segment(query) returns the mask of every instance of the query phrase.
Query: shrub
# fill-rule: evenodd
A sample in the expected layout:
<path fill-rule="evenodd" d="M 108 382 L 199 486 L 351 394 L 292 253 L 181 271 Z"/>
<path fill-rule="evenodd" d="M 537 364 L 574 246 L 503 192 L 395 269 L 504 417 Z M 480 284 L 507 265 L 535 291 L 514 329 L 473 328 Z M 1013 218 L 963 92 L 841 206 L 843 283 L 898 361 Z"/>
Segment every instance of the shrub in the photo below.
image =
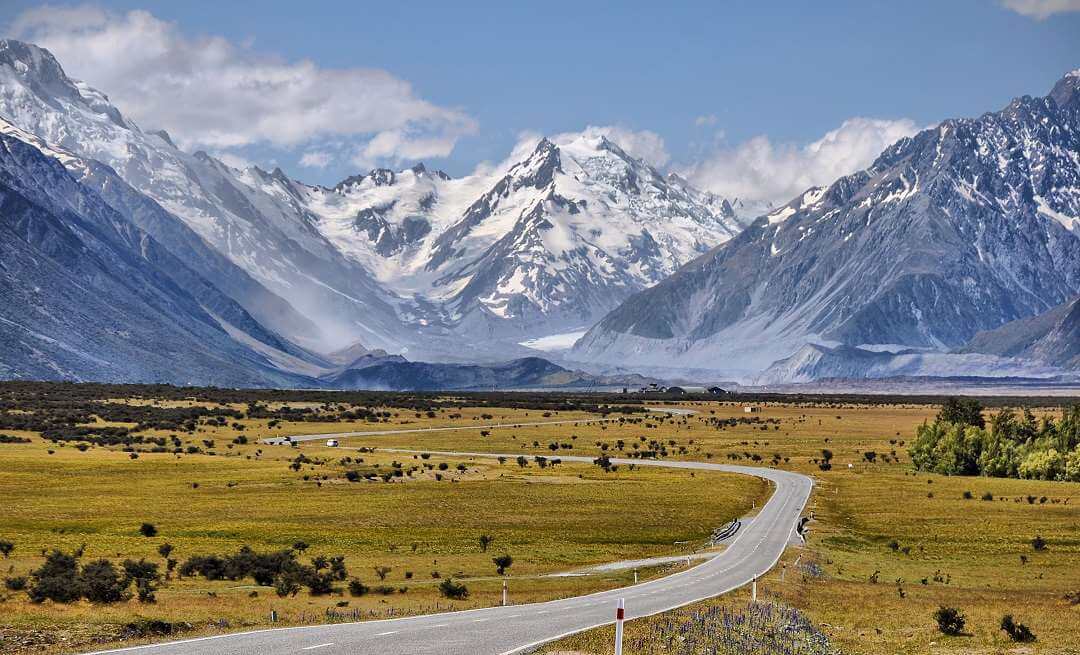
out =
<path fill-rule="evenodd" d="M 157 551 L 159 555 L 163 558 L 167 560 L 175 548 L 170 543 L 164 543 L 159 546 Z"/>
<path fill-rule="evenodd" d="M 15 546 L 13 542 L 6 540 L 0 540 L 0 553 L 6 560 L 14 550 Z"/>
<path fill-rule="evenodd" d="M 934 612 L 934 618 L 937 623 L 939 629 L 943 634 L 953 636 L 960 635 L 963 631 L 966 621 L 964 615 L 959 609 L 945 606 L 941 606 Z"/>
<path fill-rule="evenodd" d="M 971 491 L 967 490 L 965 490 L 962 495 L 965 500 L 969 500 L 973 498 L 973 495 Z"/>
<path fill-rule="evenodd" d="M 376 566 L 372 568 L 376 574 L 381 581 L 385 580 L 388 573 L 392 571 L 392 567 L 382 566 Z"/>
<path fill-rule="evenodd" d="M 1026 625 L 1021 623 L 1016 623 L 1011 615 L 1006 615 L 1001 618 L 1000 627 L 1013 641 L 1025 643 L 1036 641 L 1036 637 Z"/>
<path fill-rule="evenodd" d="M 139 532 L 145 537 L 152 537 L 157 536 L 158 532 L 157 528 L 153 524 L 144 522 L 140 527 Z"/>
<path fill-rule="evenodd" d="M 4 583 L 5 588 L 11 591 L 22 591 L 26 589 L 27 585 L 27 576 L 12 576 L 5 578 Z"/>
<path fill-rule="evenodd" d="M 498 575 L 504 575 L 506 570 L 512 566 L 513 562 L 513 558 L 508 554 L 504 554 L 499 556 L 494 557 L 493 561 L 496 566 Z"/>
<path fill-rule="evenodd" d="M 67 603 L 76 601 L 81 595 L 78 576 L 78 565 L 76 557 L 59 551 L 54 551 L 47 556 L 42 566 L 31 573 L 31 584 L 28 594 L 33 602 L 38 603 L 48 600 L 60 603 Z"/>
<path fill-rule="evenodd" d="M 299 582 L 294 574 L 289 573 L 280 575 L 275 579 L 274 584 L 275 591 L 278 596 L 282 598 L 289 596 L 294 596 L 300 591 L 301 587 Z"/>
<path fill-rule="evenodd" d="M 993 501 L 994 497 L 992 493 L 988 491 L 981 496 L 982 501 Z"/>
<path fill-rule="evenodd" d="M 452 578 L 447 578 L 440 583 L 438 588 L 441 594 L 445 597 L 451 599 L 466 599 L 469 594 L 467 587 L 463 584 L 454 582 Z"/>
<path fill-rule="evenodd" d="M 354 578 L 349 582 L 348 589 L 351 596 L 358 597 L 366 595 L 369 591 L 369 588 L 361 580 Z"/>
<path fill-rule="evenodd" d="M 78 579 L 82 595 L 88 600 L 94 603 L 111 603 L 126 599 L 126 589 L 131 581 L 122 577 L 113 564 L 105 559 L 100 559 L 84 565 Z"/>
<path fill-rule="evenodd" d="M 388 585 L 380 585 L 374 588 L 375 593 L 382 595 L 392 595 L 395 591 L 395 587 Z"/>
<path fill-rule="evenodd" d="M 489 545 L 494 541 L 494 537 L 486 534 L 482 534 L 479 538 L 479 544 L 481 548 L 482 552 L 487 552 Z"/>
<path fill-rule="evenodd" d="M 1047 546 L 1047 542 L 1040 535 L 1036 535 L 1031 541 L 1031 544 L 1034 550 L 1038 551 L 1042 551 L 1046 550 Z"/>

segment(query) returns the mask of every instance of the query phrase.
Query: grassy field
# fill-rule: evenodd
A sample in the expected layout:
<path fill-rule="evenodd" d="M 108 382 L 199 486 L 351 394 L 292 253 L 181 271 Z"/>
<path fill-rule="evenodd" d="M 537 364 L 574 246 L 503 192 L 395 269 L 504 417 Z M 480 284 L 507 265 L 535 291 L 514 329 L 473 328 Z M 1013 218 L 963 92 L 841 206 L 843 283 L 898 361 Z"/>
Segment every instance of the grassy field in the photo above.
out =
<path fill-rule="evenodd" d="M 185 446 L 200 446 L 202 454 L 139 453 L 137 460 L 116 448 L 60 448 L 34 437 L 31 444 L 0 444 L 0 491 L 10 509 L 0 519 L 0 538 L 17 542 L 5 575 L 24 573 L 41 564 L 41 549 L 87 546 L 86 557 L 156 557 L 157 545 L 168 540 L 181 560 L 193 554 L 230 552 L 247 543 L 259 551 L 286 548 L 301 539 L 311 546 L 305 554 L 345 555 L 350 573 L 372 586 L 386 584 L 393 594 L 282 598 L 250 582 L 208 582 L 200 578 L 168 581 L 154 605 L 33 605 L 23 593 L 7 592 L 0 604 L 0 632 L 26 651 L 65 652 L 90 639 L 120 636 L 123 624 L 142 616 L 188 622 L 194 631 L 231 630 L 265 623 L 272 608 L 286 623 L 326 621 L 326 610 L 368 617 L 445 610 L 450 603 L 438 595 L 432 572 L 462 578 L 473 594 L 453 607 L 493 605 L 501 588 L 490 557 L 505 552 L 513 555 L 511 594 L 515 602 L 564 596 L 626 584 L 631 572 L 569 579 L 541 576 L 600 562 L 689 551 L 701 545 L 712 528 L 761 504 L 769 490 L 750 478 L 626 467 L 607 474 L 595 466 L 566 463 L 541 469 L 532 458 L 608 453 L 614 456 L 663 450 L 665 458 L 776 466 L 815 475 L 817 485 L 809 509 L 815 513 L 807 546 L 787 552 L 785 579 L 777 569 L 763 580 L 763 592 L 780 604 L 800 610 L 836 647 L 851 653 L 998 653 L 1014 648 L 997 625 L 1007 612 L 1031 627 L 1039 639 L 1023 652 L 1070 653 L 1080 631 L 1080 608 L 1063 597 L 1080 589 L 1080 484 L 914 474 L 905 450 L 916 426 L 937 412 L 930 405 L 765 404 L 757 414 L 745 414 L 740 403 L 703 402 L 676 404 L 699 412 L 689 417 L 634 413 L 603 422 L 591 413 L 465 406 L 426 412 L 387 407 L 379 420 L 276 420 L 243 418 L 180 435 Z M 631 653 L 675 653 L 662 628 L 711 607 L 745 610 L 744 592 L 627 626 Z M 316 441 L 298 447 L 257 445 L 257 438 L 343 431 L 389 431 L 466 425 L 466 430 L 353 437 L 335 449 Z M 379 450 L 388 448 L 526 453 L 531 464 L 462 458 L 422 458 Z M 547 652 L 610 653 L 610 634 L 600 629 L 549 646 Z M 965 611 L 969 636 L 942 637 L 930 614 L 942 603 Z M 377 476 L 394 471 L 394 462 L 401 464 L 402 476 L 349 483 L 347 469 Z M 143 521 L 155 523 L 160 535 L 149 540 L 137 531 Z M 489 553 L 480 551 L 479 534 L 495 536 Z M 831 471 L 817 466 L 825 449 L 831 451 Z M 1029 542 L 1039 534 L 1049 548 L 1036 552 Z M 391 567 L 384 584 L 376 578 L 375 566 Z M 571 424 L 533 426 L 526 423 L 565 420 Z M 293 470 L 289 465 L 301 453 L 309 460 Z M 197 406 L 191 401 L 169 401 L 162 406 Z M 241 434 L 248 444 L 231 444 Z"/>
<path fill-rule="evenodd" d="M 815 476 L 817 483 L 809 508 L 815 513 L 807 546 L 787 552 L 785 581 L 776 569 L 762 581 L 762 592 L 788 607 L 799 608 L 842 652 L 855 653 L 1080 653 L 1080 607 L 1064 597 L 1080 590 L 1080 484 L 988 478 L 947 477 L 912 472 L 902 441 L 910 439 L 915 425 L 935 414 L 934 407 L 873 407 L 804 408 L 765 407 L 762 418 L 781 418 L 780 430 L 769 433 L 769 448 L 791 456 L 790 467 Z M 659 636 L 661 624 L 709 607 L 744 610 L 749 595 L 744 591 L 667 615 L 628 624 L 626 655 L 683 653 Z M 544 653 L 611 653 L 611 629 L 591 631 L 548 646 Z M 710 451 L 741 451 L 756 432 L 739 426 L 728 433 L 731 438 L 701 435 L 694 440 Z M 968 618 L 964 636 L 944 637 L 931 616 L 940 605 L 960 608 Z M 1037 642 L 1017 646 L 998 627 L 1003 615 L 1012 614 L 1036 633 Z M 824 473 L 812 462 L 824 447 L 833 452 L 833 469 Z M 814 575 L 799 574 L 795 561 L 815 564 Z M 1045 551 L 1036 551 L 1030 543 L 1037 534 L 1049 543 Z M 717 415 L 736 416 L 739 408 L 716 408 Z M 883 463 L 880 456 L 895 450 L 900 460 Z M 873 465 L 864 458 L 868 449 L 877 454 Z"/>
<path fill-rule="evenodd" d="M 157 547 L 166 542 L 176 547 L 171 556 L 182 561 L 191 555 L 232 553 L 245 544 L 260 552 L 287 548 L 302 540 L 310 546 L 304 555 L 344 555 L 350 573 L 371 587 L 388 586 L 389 594 L 278 597 L 272 590 L 246 581 L 169 580 L 157 594 L 157 604 L 144 606 L 133 600 L 110 605 L 31 603 L 23 592 L 0 592 L 0 629 L 5 651 L 69 652 L 80 644 L 123 636 L 123 625 L 143 617 L 190 624 L 194 632 L 267 625 L 270 609 L 278 611 L 280 624 L 325 622 L 327 609 L 360 619 L 498 604 L 502 590 L 491 556 L 512 554 L 511 593 L 516 603 L 573 595 L 626 584 L 632 571 L 573 578 L 542 576 L 597 563 L 686 552 L 704 541 L 712 529 L 760 504 L 769 495 L 765 484 L 738 476 L 624 468 L 609 474 L 592 465 L 566 463 L 541 469 L 534 461 L 524 468 L 513 461 L 450 459 L 328 448 L 317 442 L 300 447 L 225 444 L 239 433 L 232 427 L 204 427 L 183 443 L 213 442 L 218 454 L 139 453 L 137 460 L 116 448 L 57 446 L 30 434 L 31 444 L 1 444 L 0 494 L 5 500 L 0 536 L 17 544 L 10 558 L 1 562 L 5 576 L 24 575 L 41 564 L 43 551 L 58 548 L 70 552 L 85 544 L 84 561 L 99 558 L 146 558 L 161 562 Z M 449 602 L 439 595 L 436 584 L 451 575 L 466 583 L 471 593 L 468 600 Z M 343 471 L 392 472 L 396 461 L 405 473 L 398 479 L 348 482 Z M 336 427 L 317 422 L 285 426 L 295 433 Z M 448 423 L 412 417 L 397 427 Z M 155 525 L 158 535 L 148 539 L 138 531 L 144 521 Z M 300 452 L 311 461 L 294 471 L 289 464 Z M 495 538 L 487 553 L 482 551 L 478 539 L 482 533 Z M 259 421 L 242 421 L 244 435 L 256 431 Z M 390 567 L 383 582 L 374 567 Z"/>

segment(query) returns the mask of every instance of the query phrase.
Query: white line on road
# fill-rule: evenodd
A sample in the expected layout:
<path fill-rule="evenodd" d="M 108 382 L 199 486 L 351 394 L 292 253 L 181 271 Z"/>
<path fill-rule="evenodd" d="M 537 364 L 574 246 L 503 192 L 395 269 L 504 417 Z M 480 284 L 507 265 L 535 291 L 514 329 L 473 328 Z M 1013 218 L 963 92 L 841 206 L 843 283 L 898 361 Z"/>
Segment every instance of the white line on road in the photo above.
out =
<path fill-rule="evenodd" d="M 331 643 L 326 643 L 314 645 L 302 648 L 303 651 L 312 650 L 326 647 L 334 645 L 332 641 Z"/>
<path fill-rule="evenodd" d="M 378 633 L 374 636 L 386 636 L 394 634 L 396 634 L 401 631 L 395 630 L 391 630 L 393 631 L 389 631 Z"/>

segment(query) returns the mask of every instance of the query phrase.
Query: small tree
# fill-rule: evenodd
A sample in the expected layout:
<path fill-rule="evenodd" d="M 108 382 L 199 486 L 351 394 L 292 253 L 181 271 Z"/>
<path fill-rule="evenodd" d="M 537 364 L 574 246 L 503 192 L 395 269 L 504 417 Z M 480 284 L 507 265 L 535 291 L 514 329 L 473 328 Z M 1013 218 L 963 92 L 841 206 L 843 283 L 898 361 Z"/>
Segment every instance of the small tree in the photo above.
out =
<path fill-rule="evenodd" d="M 941 606 L 934 612 L 934 618 L 938 625 L 939 629 L 943 634 L 953 636 L 960 635 L 963 631 L 966 621 L 964 615 L 959 609 L 950 607 Z"/>
<path fill-rule="evenodd" d="M 486 552 L 494 539 L 491 535 L 483 534 L 479 538 L 479 544 L 481 548 L 482 552 Z"/>
<path fill-rule="evenodd" d="M 452 578 L 447 578 L 440 583 L 438 588 L 441 594 L 446 598 L 459 600 L 467 598 L 469 594 L 467 587 L 463 584 L 454 582 Z"/>
<path fill-rule="evenodd" d="M 164 559 L 168 560 L 175 547 L 168 543 L 164 543 L 159 546 L 157 551 L 160 556 Z"/>
<path fill-rule="evenodd" d="M 369 591 L 369 588 L 361 580 L 354 578 L 349 583 L 348 588 L 351 596 L 358 597 L 366 595 Z"/>
<path fill-rule="evenodd" d="M 158 533 L 156 526 L 150 523 L 143 522 L 139 529 L 140 533 L 145 537 L 155 537 Z"/>
<path fill-rule="evenodd" d="M 1034 633 L 1024 624 L 1015 622 L 1012 615 L 1006 615 L 1001 619 L 1000 628 L 1014 641 L 1024 643 L 1032 642 L 1036 640 Z"/>
<path fill-rule="evenodd" d="M 513 562 L 513 558 L 508 554 L 504 554 L 499 556 L 494 557 L 493 561 L 496 566 L 498 575 L 504 575 L 506 570 L 512 566 Z"/>
<path fill-rule="evenodd" d="M 373 569 L 375 573 L 381 581 L 385 581 L 387 575 L 392 571 L 392 567 L 382 566 L 374 566 Z"/>
<path fill-rule="evenodd" d="M 2 555 L 6 560 L 14 550 L 15 546 L 13 542 L 6 540 L 0 540 L 0 555 Z"/>
<path fill-rule="evenodd" d="M 937 416 L 939 422 L 973 426 L 981 428 L 985 428 L 985 420 L 982 414 L 983 408 L 977 399 L 969 398 L 961 398 L 951 397 L 943 404 Z"/>

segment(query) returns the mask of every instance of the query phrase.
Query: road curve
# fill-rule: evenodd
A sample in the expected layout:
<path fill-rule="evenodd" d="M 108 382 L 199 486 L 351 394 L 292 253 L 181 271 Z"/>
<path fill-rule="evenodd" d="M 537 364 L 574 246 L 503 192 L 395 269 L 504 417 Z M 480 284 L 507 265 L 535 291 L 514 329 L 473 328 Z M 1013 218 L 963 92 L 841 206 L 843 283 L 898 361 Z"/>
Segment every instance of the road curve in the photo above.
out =
<path fill-rule="evenodd" d="M 478 609 L 389 620 L 262 630 L 105 651 L 98 653 L 145 653 L 149 655 L 431 655 L 509 655 L 519 653 L 557 638 L 614 622 L 617 599 L 625 598 L 626 618 L 633 619 L 658 613 L 729 592 L 764 574 L 776 564 L 792 536 L 812 489 L 812 480 L 804 475 L 777 469 L 682 461 L 666 461 L 611 458 L 612 464 L 652 466 L 746 474 L 772 481 L 775 491 L 756 517 L 720 555 L 697 566 L 672 575 L 624 588 L 549 602 Z M 515 454 L 472 453 L 441 453 L 426 451 L 437 455 L 516 458 Z M 562 461 L 591 462 L 589 457 L 561 456 Z"/>

